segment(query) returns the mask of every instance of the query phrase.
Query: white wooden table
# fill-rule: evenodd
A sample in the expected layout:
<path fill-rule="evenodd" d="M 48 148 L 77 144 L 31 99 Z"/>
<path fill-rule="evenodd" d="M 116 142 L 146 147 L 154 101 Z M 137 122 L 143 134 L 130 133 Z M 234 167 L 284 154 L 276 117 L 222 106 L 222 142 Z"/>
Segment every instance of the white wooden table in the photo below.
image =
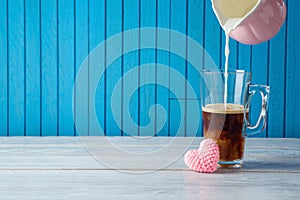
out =
<path fill-rule="evenodd" d="M 167 138 L 94 137 L 79 138 L 69 137 L 2 137 L 0 141 L 0 199 L 87 199 L 189 199 L 300 199 L 300 139 L 247 139 L 246 146 L 246 161 L 243 169 L 236 170 L 228 169 L 219 170 L 215 173 L 211 174 L 196 173 L 188 169 L 183 162 L 183 155 L 189 149 L 196 149 L 202 138 Z"/>

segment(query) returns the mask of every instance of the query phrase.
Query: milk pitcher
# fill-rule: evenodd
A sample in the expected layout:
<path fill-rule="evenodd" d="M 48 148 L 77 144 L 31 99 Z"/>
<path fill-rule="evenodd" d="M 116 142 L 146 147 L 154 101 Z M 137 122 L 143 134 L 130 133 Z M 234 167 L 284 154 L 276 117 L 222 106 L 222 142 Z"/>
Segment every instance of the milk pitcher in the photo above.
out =
<path fill-rule="evenodd" d="M 242 43 L 247 44 L 258 44 L 266 41 L 270 39 L 277 34 L 281 27 L 284 22 L 286 15 L 286 6 L 283 0 L 211 0 L 213 9 L 216 16 L 220 24 L 224 30 L 230 32 L 230 37 Z"/>

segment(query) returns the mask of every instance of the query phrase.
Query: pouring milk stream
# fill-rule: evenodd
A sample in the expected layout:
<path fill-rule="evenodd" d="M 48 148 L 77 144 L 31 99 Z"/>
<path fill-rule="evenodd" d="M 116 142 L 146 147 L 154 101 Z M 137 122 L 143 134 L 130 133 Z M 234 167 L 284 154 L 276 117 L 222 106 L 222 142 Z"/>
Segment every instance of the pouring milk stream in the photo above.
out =
<path fill-rule="evenodd" d="M 225 49 L 225 75 L 224 98 L 224 109 L 226 109 L 228 88 L 227 81 L 228 83 L 228 63 L 230 50 L 229 47 L 229 36 L 236 40 L 242 43 L 249 44 L 257 44 L 268 40 L 272 38 L 280 29 L 285 19 L 286 13 L 286 8 L 285 4 L 283 0 L 212 0 L 213 9 L 218 19 L 220 24 L 224 31 L 226 36 Z"/>
<path fill-rule="evenodd" d="M 258 2 L 258 0 L 220 0 L 220 10 L 227 19 L 223 20 L 226 22 L 223 24 L 221 24 L 226 36 L 225 47 L 225 78 L 224 99 L 224 105 L 226 110 L 227 99 L 228 87 L 227 81 L 228 83 L 228 66 L 230 50 L 229 45 L 229 39 L 231 31 L 238 26 L 238 25 L 244 16 L 252 10 Z"/>

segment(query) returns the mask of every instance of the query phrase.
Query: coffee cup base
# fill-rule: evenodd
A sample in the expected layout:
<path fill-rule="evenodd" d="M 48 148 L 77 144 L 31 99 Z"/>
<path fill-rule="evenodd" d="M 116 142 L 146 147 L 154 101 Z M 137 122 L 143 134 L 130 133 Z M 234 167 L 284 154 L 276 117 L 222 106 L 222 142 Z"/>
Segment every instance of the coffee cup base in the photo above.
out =
<path fill-rule="evenodd" d="M 243 163 L 240 159 L 239 161 L 219 161 L 218 164 L 218 168 L 227 169 L 239 169 L 243 167 Z"/>

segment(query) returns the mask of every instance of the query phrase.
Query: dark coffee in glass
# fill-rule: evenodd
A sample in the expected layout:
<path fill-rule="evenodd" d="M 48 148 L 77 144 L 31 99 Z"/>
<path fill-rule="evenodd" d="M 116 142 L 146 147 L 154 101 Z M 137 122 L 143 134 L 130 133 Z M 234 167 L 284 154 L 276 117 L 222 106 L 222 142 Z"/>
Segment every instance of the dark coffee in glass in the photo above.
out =
<path fill-rule="evenodd" d="M 220 152 L 219 165 L 222 167 L 232 167 L 232 166 L 242 162 L 244 154 L 245 144 L 245 138 L 243 134 L 245 126 L 244 123 L 244 108 L 242 105 L 234 104 L 226 104 L 228 105 L 220 104 L 208 104 L 206 107 L 202 108 L 202 121 L 203 125 L 204 137 L 214 139 L 217 143 L 219 147 Z M 221 163 L 227 163 L 225 164 Z"/>

